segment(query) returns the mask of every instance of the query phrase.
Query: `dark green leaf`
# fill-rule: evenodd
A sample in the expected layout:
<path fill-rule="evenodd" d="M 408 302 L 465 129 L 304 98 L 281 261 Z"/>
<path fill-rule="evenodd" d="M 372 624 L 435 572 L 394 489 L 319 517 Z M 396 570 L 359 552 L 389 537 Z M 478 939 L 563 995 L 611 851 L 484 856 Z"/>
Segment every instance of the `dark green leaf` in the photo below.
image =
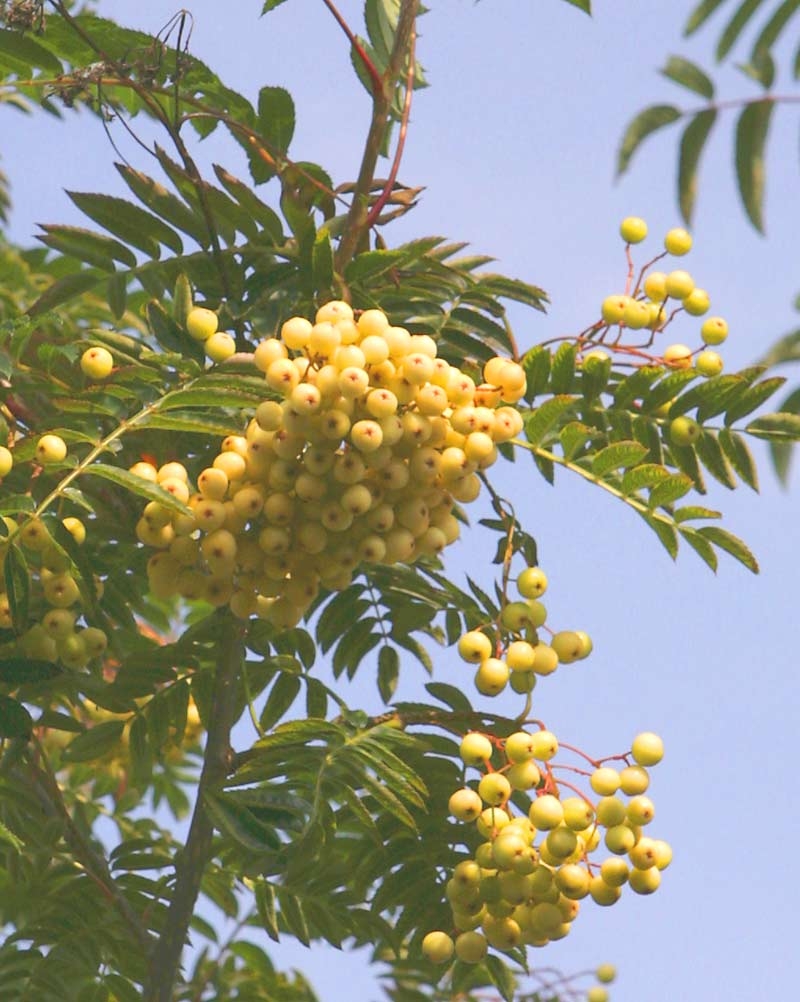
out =
<path fill-rule="evenodd" d="M 389 703 L 396 689 L 399 675 L 399 658 L 396 648 L 384 644 L 380 649 L 378 659 L 378 686 L 381 697 L 385 703 Z"/>
<path fill-rule="evenodd" d="M 669 79 L 709 100 L 714 98 L 714 86 L 711 80 L 700 67 L 685 58 L 671 55 L 661 73 Z"/>
<path fill-rule="evenodd" d="M 725 418 L 725 424 L 730 425 L 739 419 L 747 416 L 769 399 L 785 383 L 785 378 L 779 377 L 771 377 L 751 386 L 737 398 L 726 411 Z"/>
<path fill-rule="evenodd" d="M 26 738 L 31 734 L 34 725 L 31 715 L 22 703 L 8 696 L 0 695 L 0 738 Z"/>
<path fill-rule="evenodd" d="M 345 268 L 345 278 L 350 285 L 359 282 L 367 282 L 382 275 L 396 267 L 407 257 L 402 250 L 370 250 L 357 255 Z"/>
<path fill-rule="evenodd" d="M 591 0 L 564 0 L 569 4 L 590 15 L 591 15 Z"/>
<path fill-rule="evenodd" d="M 66 192 L 71 199 L 84 214 L 126 243 L 136 247 L 152 258 L 158 258 L 160 254 L 159 243 L 163 244 L 177 254 L 183 253 L 183 243 L 178 233 L 158 218 L 124 199 L 108 195 L 72 192 Z"/>
<path fill-rule="evenodd" d="M 76 737 L 67 745 L 62 754 L 63 760 L 71 762 L 83 762 L 92 761 L 102 757 L 120 744 L 126 721 L 120 720 L 109 720 L 97 724 Z"/>
<path fill-rule="evenodd" d="M 284 0 L 265 0 L 262 9 L 262 15 L 269 12 L 273 10 L 286 1 Z"/>
<path fill-rule="evenodd" d="M 684 33 L 687 37 L 698 30 L 702 25 L 726 0 L 701 0 L 697 7 L 693 10 L 684 28 Z"/>
<path fill-rule="evenodd" d="M 294 133 L 295 123 L 295 110 L 293 101 L 288 91 L 280 87 L 264 87 L 259 91 L 258 104 L 258 126 L 260 133 L 267 142 L 270 152 L 282 155 L 287 151 Z"/>
<path fill-rule="evenodd" d="M 719 432 L 718 439 L 725 455 L 734 469 L 743 481 L 754 490 L 758 492 L 758 479 L 756 463 L 741 435 L 736 433 L 729 429 L 724 429 Z M 800 426 L 797 433 L 800 438 Z"/>
<path fill-rule="evenodd" d="M 332 288 L 334 281 L 334 264 L 333 251 L 329 231 L 324 227 L 317 232 L 314 242 L 312 254 L 312 269 L 314 288 L 320 293 L 325 294 Z"/>
<path fill-rule="evenodd" d="M 15 628 L 18 633 L 24 632 L 28 625 L 28 620 L 30 593 L 30 577 L 27 563 L 21 548 L 13 541 L 8 547 L 5 555 L 3 569 L 7 596 L 11 615 Z"/>
<path fill-rule="evenodd" d="M 190 236 L 202 247 L 207 247 L 210 242 L 207 226 L 201 214 L 195 212 L 158 182 L 141 172 L 122 164 L 116 164 L 117 169 L 133 193 L 157 215 Z"/>
<path fill-rule="evenodd" d="M 29 316 L 34 317 L 50 311 L 88 291 L 96 286 L 107 277 L 105 273 L 87 269 L 67 275 L 49 286 L 28 311 Z"/>
<path fill-rule="evenodd" d="M 468 698 L 460 688 L 444 683 L 438 683 L 432 682 L 424 686 L 430 695 L 444 703 L 457 713 L 472 712 L 472 707 Z"/>
<path fill-rule="evenodd" d="M 517 983 L 507 964 L 501 957 L 494 955 L 489 955 L 484 962 L 492 983 L 498 990 L 504 1002 L 514 1002 Z M 568 0 L 569 3 L 575 0 Z"/>
<path fill-rule="evenodd" d="M 29 34 L 24 34 L 20 31 L 1 29 L 0 34 L 0 66 L 11 66 L 13 73 L 18 71 L 13 67 L 21 67 L 23 76 L 31 76 L 30 70 L 34 69 L 45 72 L 49 75 L 58 76 L 62 74 L 63 68 L 61 61 L 47 48 L 38 42 Z"/>
<path fill-rule="evenodd" d="M 254 852 L 277 851 L 281 845 L 280 840 L 271 827 L 261 822 L 247 806 L 240 803 L 230 796 L 206 789 L 204 796 L 204 803 L 215 826 L 223 834 L 231 838 L 245 849 Z"/>
<path fill-rule="evenodd" d="M 64 254 L 70 255 L 87 264 L 109 271 L 115 271 L 114 259 L 130 267 L 136 266 L 136 258 L 131 251 L 117 240 L 79 227 L 52 225 L 42 225 L 45 235 L 37 237 L 42 243 Z"/>
<path fill-rule="evenodd" d="M 739 116 L 736 129 L 735 154 L 736 170 L 740 195 L 748 217 L 755 228 L 763 233 L 763 221 L 762 216 L 765 175 L 764 150 L 769 126 L 775 103 L 770 99 L 763 99 L 749 103 Z"/>
<path fill-rule="evenodd" d="M 683 132 L 680 145 L 677 183 L 679 203 L 683 217 L 687 223 L 691 223 L 697 191 L 697 170 L 704 147 L 717 116 L 716 110 L 710 109 L 700 112 L 692 118 Z"/>
<path fill-rule="evenodd" d="M 155 501 L 167 508 L 179 514 L 191 514 L 191 510 L 174 496 L 159 486 L 122 468 L 99 463 L 93 463 L 84 470 L 84 475 L 91 475 L 101 477 L 123 487 L 130 492 L 151 501 Z"/>
<path fill-rule="evenodd" d="M 275 892 L 271 884 L 260 877 L 255 886 L 255 896 L 258 916 L 268 935 L 273 941 L 278 942 L 279 935 L 275 905 Z"/>
<path fill-rule="evenodd" d="M 279 721 L 292 705 L 301 688 L 301 681 L 299 677 L 285 673 L 281 673 L 276 680 L 270 691 L 269 696 L 261 713 L 259 721 L 263 730 L 268 731 Z"/>
<path fill-rule="evenodd" d="M 789 21 L 800 9 L 800 0 L 785 0 L 778 7 L 762 28 L 753 45 L 752 50 L 754 54 L 767 51 L 772 47 Z"/>
<path fill-rule="evenodd" d="M 673 123 L 681 117 L 681 112 L 677 107 L 670 105 L 655 105 L 649 107 L 638 114 L 627 127 L 617 156 L 617 176 L 621 175 L 627 170 L 634 154 L 643 140 L 656 131 Z"/>
<path fill-rule="evenodd" d="M 0 659 L 0 683 L 15 687 L 24 684 L 50 680 L 62 674 L 61 669 L 55 664 L 49 661 L 19 657 L 13 657 Z"/>
<path fill-rule="evenodd" d="M 719 61 L 723 60 L 734 45 L 749 21 L 765 0 L 744 0 L 724 29 L 717 44 L 716 55 Z"/>

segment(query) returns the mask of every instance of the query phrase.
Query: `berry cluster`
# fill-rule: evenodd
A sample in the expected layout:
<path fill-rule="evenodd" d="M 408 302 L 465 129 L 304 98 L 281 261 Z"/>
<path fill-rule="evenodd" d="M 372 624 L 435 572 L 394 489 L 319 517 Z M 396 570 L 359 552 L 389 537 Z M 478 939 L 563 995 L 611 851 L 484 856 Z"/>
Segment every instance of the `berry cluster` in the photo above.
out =
<path fill-rule="evenodd" d="M 227 437 L 210 466 L 200 472 L 194 485 L 182 464 L 170 463 L 158 470 L 148 463 L 137 463 L 131 470 L 155 482 L 191 507 L 191 514 L 178 514 L 157 502 L 147 503 L 136 529 L 140 541 L 159 550 L 147 563 L 152 592 L 228 605 L 239 618 L 260 617 L 281 628 L 296 625 L 322 586 L 333 591 L 346 587 L 360 564 L 410 562 L 424 555 L 437 555 L 460 534 L 453 504 L 474 501 L 481 489 L 480 473 L 496 461 L 497 445 L 519 435 L 523 422 L 514 404 L 525 394 L 526 380 L 521 365 L 498 356 L 485 364 L 482 384 L 437 356 L 435 340 L 391 325 L 383 312 L 371 308 L 356 317 L 347 303 L 331 302 L 319 309 L 314 323 L 297 316 L 283 323 L 279 338 L 266 338 L 255 347 L 254 362 L 265 378 L 265 397 L 243 435 Z M 188 316 L 188 329 L 206 333 L 215 326 L 204 309 L 194 309 Z"/>
<path fill-rule="evenodd" d="M 471 630 L 460 637 L 457 647 L 460 655 L 468 663 L 478 665 L 475 677 L 475 686 L 482 695 L 497 696 L 509 682 L 513 690 L 520 693 L 530 693 L 538 677 L 552 674 L 560 663 L 571 663 L 589 656 L 592 649 L 591 638 L 583 631 L 551 631 L 546 627 L 547 609 L 539 599 L 547 589 L 547 577 L 539 567 L 528 567 L 517 577 L 516 586 L 522 600 L 505 603 L 488 633 L 481 629 Z M 543 628 L 551 634 L 548 642 L 543 641 L 538 634 Z"/>
<path fill-rule="evenodd" d="M 709 348 L 721 344 L 727 337 L 728 325 L 721 316 L 709 316 L 703 321 L 700 331 L 702 347 L 695 350 L 682 343 L 669 344 L 659 356 L 648 353 L 657 333 L 665 329 L 680 311 L 694 317 L 706 316 L 710 308 L 710 298 L 707 292 L 696 285 L 693 277 L 682 268 L 666 272 L 649 269 L 666 255 L 683 256 L 692 248 L 692 238 L 686 230 L 678 228 L 668 231 L 664 240 L 665 250 L 644 265 L 635 280 L 629 246 L 643 241 L 648 233 L 645 221 L 637 217 L 628 217 L 621 223 L 620 232 L 628 247 L 629 271 L 626 291 L 622 294 L 608 296 L 601 305 L 601 320 L 590 329 L 587 340 L 590 344 L 603 343 L 615 351 L 662 363 L 674 368 L 695 368 L 701 374 L 708 377 L 717 375 L 723 370 L 723 362 L 719 354 Z M 621 338 L 626 331 L 650 331 L 645 343 L 637 345 L 623 344 Z M 608 343 L 605 338 L 610 328 L 614 328 L 618 333 L 615 341 Z"/>
<path fill-rule="evenodd" d="M 453 793 L 449 802 L 450 813 L 459 821 L 473 825 L 480 840 L 471 858 L 459 861 L 445 887 L 452 912 L 453 931 L 434 930 L 423 938 L 424 955 L 436 963 L 446 963 L 454 956 L 467 963 L 481 962 L 490 947 L 503 952 L 520 945 L 541 947 L 568 934 L 584 897 L 606 907 L 618 901 L 625 883 L 638 894 L 650 894 L 660 886 L 661 872 L 672 861 L 669 844 L 644 834 L 656 811 L 646 792 L 649 785 L 648 768 L 658 763 L 664 754 L 661 739 L 652 732 L 637 735 L 628 754 L 598 761 L 580 753 L 592 769 L 555 762 L 560 747 L 556 736 L 539 723 L 539 731 L 520 730 L 503 739 L 479 731 L 465 734 L 459 752 L 465 765 L 482 771 L 480 780 Z M 562 775 L 567 772 L 589 780 L 587 793 Z M 603 846 L 610 854 L 599 863 L 589 857 Z M 621 769 L 603 763 L 621 761 Z"/>
<path fill-rule="evenodd" d="M 82 669 L 93 659 L 102 655 L 108 644 L 104 630 L 84 624 L 80 608 L 81 596 L 79 584 L 70 571 L 71 562 L 64 550 L 55 543 L 45 523 L 38 518 L 30 518 L 21 525 L 6 515 L 3 519 L 7 536 L 0 541 L 0 562 L 4 562 L 10 538 L 18 540 L 25 550 L 31 577 L 30 582 L 31 594 L 36 596 L 44 610 L 39 620 L 28 627 L 13 643 L 13 647 L 28 657 L 50 661 L 60 660 L 64 666 L 73 669 Z M 0 577 L 0 630 L 13 630 L 11 606 L 4 577 Z M 68 517 L 62 520 L 64 526 L 78 544 L 82 544 L 86 536 L 85 526 L 78 518 Z M 102 582 L 96 579 L 95 586 L 98 591 L 102 588 Z M 43 436 L 48 439 L 58 436 Z"/>

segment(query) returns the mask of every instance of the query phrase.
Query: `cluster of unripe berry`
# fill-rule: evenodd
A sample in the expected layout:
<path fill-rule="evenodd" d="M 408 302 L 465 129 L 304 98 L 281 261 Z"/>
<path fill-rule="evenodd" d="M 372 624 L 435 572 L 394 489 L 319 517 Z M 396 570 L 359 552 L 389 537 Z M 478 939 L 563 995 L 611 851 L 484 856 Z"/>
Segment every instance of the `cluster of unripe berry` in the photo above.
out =
<path fill-rule="evenodd" d="M 521 945 L 541 947 L 568 934 L 584 897 L 606 907 L 619 899 L 625 884 L 638 894 L 650 894 L 660 886 L 661 872 L 672 861 L 669 844 L 644 833 L 654 816 L 654 804 L 646 794 L 649 784 L 648 768 L 658 763 L 664 754 L 661 738 L 649 732 L 636 736 L 629 754 L 614 758 L 622 763 L 621 769 L 583 756 L 592 766 L 591 770 L 555 763 L 560 745 L 555 735 L 542 726 L 536 731 L 520 730 L 503 739 L 479 731 L 465 734 L 459 750 L 465 766 L 481 769 L 481 780 L 454 792 L 449 801 L 449 812 L 459 821 L 472 825 L 479 841 L 471 857 L 458 862 L 444 889 L 452 911 L 452 929 L 427 933 L 421 946 L 427 958 L 439 964 L 456 958 L 467 963 L 479 963 L 491 948 L 504 952 Z M 587 778 L 590 791 L 586 793 L 562 775 L 566 772 Z M 603 848 L 611 854 L 599 862 L 590 857 Z M 474 833 L 466 832 L 463 842 L 474 845 Z"/>
<path fill-rule="evenodd" d="M 595 332 L 610 327 L 618 328 L 620 332 L 646 330 L 651 332 L 648 343 L 670 322 L 676 312 L 682 311 L 693 317 L 705 316 L 710 308 L 710 297 L 704 289 L 698 287 L 689 272 L 679 268 L 668 272 L 648 269 L 666 254 L 683 257 L 692 247 L 692 238 L 686 230 L 677 228 L 667 232 L 664 241 L 665 251 L 644 266 L 631 289 L 632 271 L 625 294 L 608 296 L 601 305 L 602 322 L 596 325 Z M 713 348 L 726 340 L 729 326 L 721 316 L 707 316 L 700 328 L 702 347 L 695 350 L 684 344 L 674 343 L 665 348 L 658 359 L 672 368 L 694 368 L 701 374 L 709 377 L 719 374 L 723 368 L 722 358 Z M 647 235 L 647 224 L 639 217 L 628 217 L 621 222 L 620 233 L 626 244 L 639 244 Z M 616 350 L 624 350 L 619 339 L 611 346 Z"/>
<path fill-rule="evenodd" d="M 549 631 L 546 625 L 547 609 L 539 599 L 547 589 L 547 577 L 539 567 L 528 567 L 519 574 L 516 584 L 521 600 L 504 603 L 496 622 L 485 633 L 483 629 L 471 630 L 461 636 L 457 645 L 458 652 L 466 662 L 478 665 L 474 682 L 481 695 L 496 696 L 509 684 L 514 691 L 525 694 L 533 690 L 538 676 L 551 675 L 560 664 L 571 663 L 588 657 L 592 650 L 591 638 L 583 631 Z M 548 643 L 541 639 L 539 633 L 543 628 L 551 633 Z"/>
<path fill-rule="evenodd" d="M 93 659 L 101 656 L 106 649 L 108 640 L 105 632 L 99 628 L 85 625 L 82 618 L 80 586 L 71 572 L 71 561 L 62 548 L 55 544 L 44 522 L 37 518 L 29 518 L 19 524 L 6 515 L 3 519 L 7 536 L 0 540 L 0 562 L 4 563 L 10 539 L 14 539 L 24 547 L 30 576 L 31 607 L 40 607 L 39 620 L 26 628 L 21 635 L 10 640 L 5 652 L 17 651 L 31 658 L 61 663 L 70 669 L 82 669 Z M 14 626 L 4 575 L 0 579 L 0 630 L 12 630 Z M 63 518 L 63 525 L 78 544 L 83 544 L 86 534 L 85 525 L 76 517 Z M 94 586 L 99 592 L 102 588 L 102 582 L 95 579 Z"/>
<path fill-rule="evenodd" d="M 148 503 L 135 530 L 140 541 L 159 550 L 147 564 L 151 589 L 159 596 L 177 595 L 229 606 L 238 617 L 261 617 L 281 628 L 296 625 L 322 586 L 333 591 L 346 587 L 360 564 L 411 562 L 423 555 L 437 555 L 460 535 L 453 505 L 473 501 L 481 489 L 480 473 L 496 462 L 497 446 L 521 433 L 522 419 L 514 404 L 524 396 L 527 380 L 520 364 L 498 357 L 486 362 L 479 385 L 466 373 L 438 357 L 435 340 L 391 325 L 383 312 L 370 308 L 356 317 L 347 303 L 333 301 L 320 308 L 313 323 L 298 316 L 284 322 L 279 337 L 264 339 L 252 356 L 265 381 L 265 397 L 243 434 L 227 436 L 211 465 L 201 471 L 193 485 L 183 465 L 170 462 L 160 469 L 138 462 L 131 470 L 157 483 L 191 508 L 191 514 L 180 514 L 157 502 Z M 190 312 L 187 327 L 211 329 L 205 309 Z"/>

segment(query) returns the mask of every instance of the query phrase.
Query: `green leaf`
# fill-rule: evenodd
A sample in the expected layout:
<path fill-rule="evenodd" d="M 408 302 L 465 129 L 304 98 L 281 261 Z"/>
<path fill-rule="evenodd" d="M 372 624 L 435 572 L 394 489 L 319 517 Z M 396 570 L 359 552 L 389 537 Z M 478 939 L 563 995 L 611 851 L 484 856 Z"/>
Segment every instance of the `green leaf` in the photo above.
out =
<path fill-rule="evenodd" d="M 590 15 L 591 17 L 591 0 L 564 0 L 569 4 Z"/>
<path fill-rule="evenodd" d="M 406 254 L 401 250 L 369 250 L 357 255 L 347 265 L 344 272 L 347 283 L 351 285 L 358 282 L 366 282 L 385 274 L 395 268 L 406 258 Z"/>
<path fill-rule="evenodd" d="M 646 447 L 635 441 L 622 441 L 611 444 L 596 454 L 592 460 L 592 472 L 601 478 L 615 470 L 631 467 L 641 461 L 648 451 Z"/>
<path fill-rule="evenodd" d="M 592 428 L 578 421 L 573 421 L 562 428 L 559 433 L 559 439 L 565 458 L 570 460 L 577 456 L 591 439 L 598 434 L 597 429 Z"/>
<path fill-rule="evenodd" d="M 677 56 L 671 56 L 660 72 L 669 79 L 709 100 L 714 98 L 714 84 L 701 68 L 687 59 Z"/>
<path fill-rule="evenodd" d="M 389 703 L 396 689 L 399 675 L 399 656 L 395 647 L 384 644 L 380 649 L 378 657 L 378 686 L 381 697 L 385 703 Z"/>
<path fill-rule="evenodd" d="M 546 391 L 549 381 L 551 366 L 551 351 L 539 344 L 525 353 L 521 363 L 526 374 L 527 384 L 525 399 L 532 402 L 536 397 Z"/>
<path fill-rule="evenodd" d="M 576 397 L 562 395 L 548 399 L 525 416 L 525 426 L 526 436 L 531 445 L 541 445 L 553 428 L 559 423 L 562 418 L 576 403 Z"/>
<path fill-rule="evenodd" d="M 100 463 L 93 463 L 84 470 L 84 475 L 98 476 L 110 481 L 136 495 L 158 503 L 175 512 L 182 514 L 191 514 L 191 510 L 174 496 L 157 485 L 124 469 Z"/>
<path fill-rule="evenodd" d="M 764 151 L 769 126 L 775 105 L 771 99 L 762 99 L 750 103 L 744 109 L 739 117 L 736 128 L 735 151 L 736 171 L 740 195 L 748 217 L 755 228 L 760 232 L 764 232 L 762 215 L 765 178 Z"/>
<path fill-rule="evenodd" d="M 317 233 L 314 241 L 312 253 L 312 271 L 314 287 L 319 293 L 326 293 L 332 288 L 334 281 L 334 263 L 333 250 L 329 232 L 326 227 L 322 227 Z"/>
<path fill-rule="evenodd" d="M 719 519 L 723 515 L 718 511 L 699 506 L 686 506 L 676 510 L 673 514 L 675 521 L 679 523 L 689 520 L 698 519 Z"/>
<path fill-rule="evenodd" d="M 747 388 L 731 405 L 725 412 L 725 425 L 730 425 L 737 420 L 750 414 L 773 395 L 786 382 L 784 377 L 771 377 Z"/>
<path fill-rule="evenodd" d="M 255 884 L 255 897 L 258 916 L 268 936 L 275 942 L 279 942 L 279 933 L 275 905 L 275 892 L 273 886 L 261 877 Z"/>
<path fill-rule="evenodd" d="M 266 0 L 262 8 L 262 16 L 267 13 L 273 10 L 286 1 L 284 0 Z"/>
<path fill-rule="evenodd" d="M 27 563 L 21 549 L 16 542 L 12 542 L 6 551 L 3 568 L 6 591 L 12 619 L 17 632 L 22 633 L 28 626 L 29 603 L 30 597 L 30 577 Z"/>
<path fill-rule="evenodd" d="M 444 703 L 457 713 L 468 713 L 472 712 L 472 707 L 468 698 L 460 688 L 444 683 L 431 682 L 433 683 L 427 683 L 425 687 L 429 694 L 438 700 Z"/>
<path fill-rule="evenodd" d="M 270 691 L 269 696 L 259 718 L 260 725 L 264 731 L 271 730 L 290 708 L 297 696 L 301 688 L 301 681 L 298 676 L 282 672 L 277 678 Z"/>
<path fill-rule="evenodd" d="M 102 757 L 120 743 L 125 725 L 125 720 L 110 720 L 96 724 L 72 740 L 62 752 L 62 758 L 69 762 L 83 762 L 92 761 Z"/>
<path fill-rule="evenodd" d="M 205 221 L 202 216 L 191 209 L 165 187 L 145 174 L 123 164 L 115 164 L 117 169 L 132 192 L 149 208 L 157 215 L 193 238 L 203 248 L 209 247 L 210 239 Z"/>
<path fill-rule="evenodd" d="M 784 0 L 763 26 L 752 47 L 753 56 L 759 53 L 768 51 L 778 38 L 788 22 L 800 8 L 800 0 Z"/>
<path fill-rule="evenodd" d="M 716 572 L 718 564 L 718 560 L 717 555 L 712 546 L 698 531 L 683 526 L 680 530 L 681 538 L 687 542 L 712 570 Z"/>
<path fill-rule="evenodd" d="M 236 801 L 233 797 L 207 789 L 204 794 L 204 804 L 215 826 L 222 834 L 226 835 L 250 852 L 262 852 L 277 851 L 281 846 L 280 840 L 272 828 L 261 822 L 247 806 Z"/>
<path fill-rule="evenodd" d="M 736 488 L 736 482 L 724 453 L 715 435 L 709 432 L 704 432 L 696 442 L 694 448 L 700 461 L 718 482 L 731 489 Z"/>
<path fill-rule="evenodd" d="M 717 110 L 710 109 L 700 112 L 691 119 L 682 135 L 680 145 L 677 183 L 679 204 L 684 221 L 691 223 L 697 191 L 697 169 L 706 142 L 717 117 Z"/>
<path fill-rule="evenodd" d="M 746 426 L 745 431 L 749 434 L 759 438 L 767 439 L 771 441 L 800 441 L 800 415 L 795 413 L 780 412 L 771 414 L 765 414 L 755 419 Z"/>
<path fill-rule="evenodd" d="M 775 62 L 768 50 L 764 49 L 755 49 L 749 63 L 736 65 L 746 76 L 760 84 L 765 90 L 769 90 L 773 85 L 776 71 Z"/>
<path fill-rule="evenodd" d="M 572 344 L 564 343 L 557 350 L 553 356 L 551 363 L 551 389 L 554 394 L 562 394 L 572 392 L 575 380 L 576 349 Z"/>
<path fill-rule="evenodd" d="M 702 0 L 692 12 L 684 28 L 684 35 L 689 36 L 699 29 L 702 25 L 726 0 Z"/>
<path fill-rule="evenodd" d="M 0 659 L 0 682 L 13 687 L 24 684 L 50 680 L 62 674 L 61 669 L 54 663 L 49 661 L 19 657 L 13 657 Z"/>
<path fill-rule="evenodd" d="M 501 957 L 494 955 L 489 955 L 484 962 L 492 984 L 496 987 L 505 1002 L 514 1002 L 517 983 L 507 964 Z M 575 0 L 568 0 L 569 3 Z"/>
<path fill-rule="evenodd" d="M 696 531 L 719 548 L 726 551 L 754 573 L 759 573 L 759 568 L 757 560 L 743 541 L 728 531 L 715 526 L 704 526 Z"/>
<path fill-rule="evenodd" d="M 643 140 L 653 133 L 677 121 L 681 116 L 680 110 L 676 106 L 663 104 L 650 106 L 638 114 L 629 124 L 624 135 L 617 157 L 617 177 L 627 170 L 634 155 Z"/>
<path fill-rule="evenodd" d="M 649 515 L 641 513 L 642 517 L 654 531 L 662 544 L 671 556 L 673 560 L 676 559 L 678 551 L 678 539 L 676 531 L 671 524 L 660 517 L 656 515 Z"/>
<path fill-rule="evenodd" d="M 749 21 L 765 0 L 744 0 L 721 34 L 717 45 L 716 54 L 718 61 L 722 61 L 734 45 Z"/>
<path fill-rule="evenodd" d="M 672 475 L 653 487 L 649 496 L 648 503 L 652 508 L 668 505 L 687 494 L 694 486 L 693 480 L 684 473 Z"/>
<path fill-rule="evenodd" d="M 669 471 L 660 464 L 646 463 L 626 472 L 623 476 L 621 484 L 621 489 L 624 494 L 632 494 L 645 488 L 651 488 L 671 477 Z"/>
<path fill-rule="evenodd" d="M 37 238 L 45 245 L 88 264 L 109 271 L 115 271 L 114 259 L 120 261 L 128 267 L 134 267 L 137 262 L 135 255 L 126 247 L 115 239 L 78 227 L 55 225 L 42 225 L 45 235 Z"/>
<path fill-rule="evenodd" d="M 22 703 L 6 695 L 0 695 L 0 738 L 27 738 L 32 732 L 34 725 L 33 720 L 29 712 Z"/>
<path fill-rule="evenodd" d="M 21 851 L 25 846 L 24 842 L 17 837 L 7 826 L 0 821 L 0 842 L 3 842 L 10 846 L 17 852 Z"/>
<path fill-rule="evenodd" d="M 13 67 L 20 67 L 23 76 L 30 76 L 32 68 L 44 72 L 52 76 L 60 76 L 64 69 L 60 60 L 47 48 L 38 42 L 29 34 L 24 34 L 20 31 L 3 28 L 0 32 L 0 67 L 7 66 L 11 68 L 13 73 L 18 71 Z"/>
<path fill-rule="evenodd" d="M 258 102 L 258 130 L 269 145 L 270 152 L 282 155 L 286 153 L 294 133 L 295 125 L 295 112 L 294 103 L 288 91 L 280 87 L 262 87 L 259 93 Z"/>
<path fill-rule="evenodd" d="M 177 254 L 183 253 L 183 243 L 179 235 L 160 219 L 135 205 L 121 198 L 102 194 L 71 192 L 67 191 L 68 196 L 84 214 L 126 243 L 136 247 L 152 258 L 158 258 L 160 254 L 159 243 L 163 244 Z"/>
<path fill-rule="evenodd" d="M 718 439 L 725 455 L 736 472 L 744 482 L 754 490 L 758 492 L 758 477 L 756 463 L 742 436 L 729 429 L 724 429 L 719 432 Z M 797 433 L 800 437 L 800 427 Z"/>
<path fill-rule="evenodd" d="M 306 946 L 310 946 L 310 937 L 307 922 L 303 908 L 299 900 L 295 895 L 281 888 L 278 892 L 278 900 L 280 904 L 280 912 L 281 918 L 286 925 L 291 934 Z"/>
<path fill-rule="evenodd" d="M 51 284 L 27 312 L 30 317 L 34 317 L 50 311 L 63 304 L 94 288 L 94 287 L 107 276 L 97 271 L 87 269 L 67 275 Z"/>

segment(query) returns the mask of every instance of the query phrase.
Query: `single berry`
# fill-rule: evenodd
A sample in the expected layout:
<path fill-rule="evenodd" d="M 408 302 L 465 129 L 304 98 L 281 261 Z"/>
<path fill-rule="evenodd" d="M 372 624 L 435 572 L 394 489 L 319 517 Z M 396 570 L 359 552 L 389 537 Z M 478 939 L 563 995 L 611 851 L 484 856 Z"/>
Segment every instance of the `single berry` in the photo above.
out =
<path fill-rule="evenodd" d="M 189 311 L 186 321 L 186 328 L 192 338 L 199 341 L 205 341 L 213 335 L 218 330 L 218 318 L 216 313 L 209 309 L 200 307 L 196 307 Z"/>
<path fill-rule="evenodd" d="M 706 350 L 700 352 L 695 359 L 695 367 L 700 374 L 707 377 L 712 377 L 720 374 L 723 369 L 723 361 L 721 357 L 717 352 L 710 350 Z"/>
<path fill-rule="evenodd" d="M 688 446 L 694 443 L 700 437 L 701 431 L 700 425 L 693 419 L 685 416 L 681 416 L 672 420 L 669 426 L 669 436 L 672 443 L 678 446 Z"/>
<path fill-rule="evenodd" d="M 0 446 L 0 479 L 1 479 L 7 476 L 13 467 L 13 456 L 10 450 L 3 446 Z"/>
<path fill-rule="evenodd" d="M 204 350 L 207 356 L 214 362 L 218 363 L 224 361 L 232 356 L 236 350 L 235 340 L 231 334 L 227 332 L 215 332 L 208 337 L 204 342 Z"/>
<path fill-rule="evenodd" d="M 65 442 L 60 436 L 53 434 L 45 434 L 39 440 L 36 447 L 36 458 L 43 465 L 62 462 L 65 458 L 67 454 L 67 447 Z"/>
<path fill-rule="evenodd" d="M 620 234 L 624 241 L 631 244 L 639 243 L 646 238 L 648 230 L 646 222 L 642 219 L 638 217 L 626 217 L 622 222 L 620 226 Z"/>
<path fill-rule="evenodd" d="M 709 317 L 704 322 L 701 328 L 701 336 L 704 343 L 708 345 L 715 346 L 721 344 L 728 337 L 728 324 L 722 317 Z"/>
<path fill-rule="evenodd" d="M 548 582 L 545 574 L 539 567 L 528 567 L 520 573 L 517 579 L 517 589 L 522 597 L 535 599 L 540 597 L 546 591 Z"/>
<path fill-rule="evenodd" d="M 683 300 L 691 294 L 695 286 L 694 280 L 688 272 L 681 270 L 676 270 L 669 273 L 666 278 L 665 284 L 665 288 L 668 295 L 673 298 Z"/>
<path fill-rule="evenodd" d="M 427 959 L 436 964 L 446 963 L 452 957 L 454 950 L 454 943 L 450 936 L 446 933 L 441 931 L 435 931 L 427 934 L 422 941 L 422 950 Z"/>
<path fill-rule="evenodd" d="M 681 369 L 690 368 L 692 364 L 692 351 L 688 346 L 681 344 L 674 344 L 669 346 L 664 350 L 663 357 L 664 362 L 672 368 Z"/>
<path fill-rule="evenodd" d="M 630 301 L 630 297 L 626 295 L 614 295 L 606 298 L 601 305 L 601 315 L 604 322 L 608 324 L 617 324 L 622 322 L 625 311 Z"/>
<path fill-rule="evenodd" d="M 83 372 L 86 376 L 92 379 L 101 380 L 107 378 L 110 374 L 113 368 L 113 357 L 109 351 L 103 347 L 93 347 L 86 350 L 82 355 L 80 361 L 80 365 Z"/>
<path fill-rule="evenodd" d="M 664 752 L 663 740 L 657 734 L 650 732 L 642 732 L 633 739 L 631 750 L 632 756 L 638 765 L 646 767 L 656 765 L 662 760 Z"/>
<path fill-rule="evenodd" d="M 694 288 L 690 294 L 684 298 L 682 304 L 684 309 L 689 315 L 696 316 L 700 316 L 708 312 L 710 305 L 710 298 L 708 294 L 705 290 L 698 288 Z"/>
<path fill-rule="evenodd" d="M 682 256 L 688 253 L 692 246 L 692 237 L 684 228 L 672 228 L 666 235 L 664 241 L 664 246 L 668 253 L 675 256 Z"/>

